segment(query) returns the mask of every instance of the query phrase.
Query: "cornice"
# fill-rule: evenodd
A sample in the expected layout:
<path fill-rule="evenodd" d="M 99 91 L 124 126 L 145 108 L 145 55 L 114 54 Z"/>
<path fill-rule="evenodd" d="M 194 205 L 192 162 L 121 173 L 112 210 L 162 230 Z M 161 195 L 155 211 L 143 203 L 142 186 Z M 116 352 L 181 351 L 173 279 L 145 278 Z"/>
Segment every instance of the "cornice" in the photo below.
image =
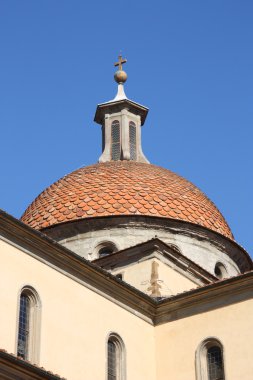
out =
<path fill-rule="evenodd" d="M 178 294 L 169 298 L 159 301 L 156 308 L 156 314 L 154 320 L 154 325 L 158 325 L 175 320 L 187 317 L 233 304 L 253 298 L 253 271 L 223 280 Z"/>
<path fill-rule="evenodd" d="M 142 105 L 131 100 L 126 98 L 121 100 L 107 102 L 105 103 L 98 104 L 95 114 L 94 119 L 95 122 L 99 124 L 103 124 L 103 119 L 105 114 L 107 113 L 111 114 L 119 111 L 125 108 L 129 110 L 129 112 L 131 112 L 135 114 L 140 116 L 141 120 L 141 124 L 142 126 L 145 122 L 148 112 L 148 108 Z"/>

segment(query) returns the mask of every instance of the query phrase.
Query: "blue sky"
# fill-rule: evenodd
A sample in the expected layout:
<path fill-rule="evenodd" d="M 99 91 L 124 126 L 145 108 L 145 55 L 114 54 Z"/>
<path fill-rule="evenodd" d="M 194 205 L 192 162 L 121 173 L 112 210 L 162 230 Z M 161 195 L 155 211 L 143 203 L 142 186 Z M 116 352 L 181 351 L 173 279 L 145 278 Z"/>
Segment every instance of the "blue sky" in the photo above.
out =
<path fill-rule="evenodd" d="M 151 162 L 179 173 L 201 188 L 219 208 L 230 225 L 237 241 L 253 255 L 252 217 L 253 213 L 252 193 L 253 183 L 252 165 L 253 115 L 253 1 L 194 0 L 154 1 L 100 1 L 92 2 L 76 0 L 0 0 L 0 42 L 1 49 L 0 72 L 1 179 L 0 196 L 0 207 L 18 218 L 28 205 L 43 189 L 62 176 L 83 165 L 95 163 L 100 155 L 101 145 L 100 127 L 92 122 L 97 104 L 111 99 L 116 94 L 116 85 L 113 80 L 114 64 L 121 49 L 128 62 L 125 66 L 129 78 L 125 88 L 128 97 L 149 107 L 150 111 L 143 132 L 143 150 Z"/>

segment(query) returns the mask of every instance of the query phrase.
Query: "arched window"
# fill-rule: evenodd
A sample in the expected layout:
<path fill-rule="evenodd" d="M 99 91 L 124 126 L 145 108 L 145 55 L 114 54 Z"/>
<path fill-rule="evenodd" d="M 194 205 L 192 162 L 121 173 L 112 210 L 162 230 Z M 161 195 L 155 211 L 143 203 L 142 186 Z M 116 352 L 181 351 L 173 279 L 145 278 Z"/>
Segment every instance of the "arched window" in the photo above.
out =
<path fill-rule="evenodd" d="M 120 144 L 120 124 L 118 120 L 114 120 L 112 123 L 111 128 L 111 150 L 112 160 L 120 160 L 121 153 Z"/>
<path fill-rule="evenodd" d="M 125 354 L 124 345 L 122 339 L 116 334 L 110 334 L 110 335 L 107 342 L 107 380 L 124 380 L 125 378 Z"/>
<path fill-rule="evenodd" d="M 129 136 L 130 154 L 130 160 L 136 160 L 136 127 L 135 123 L 131 121 L 129 124 Z"/>
<path fill-rule="evenodd" d="M 109 247 L 105 246 L 101 248 L 100 248 L 98 253 L 100 258 L 101 257 L 102 257 L 112 254 L 114 250 L 113 251 L 113 247 Z"/>
<path fill-rule="evenodd" d="M 214 272 L 217 278 L 222 279 L 227 277 L 227 271 L 225 267 L 222 263 L 218 262 L 219 263 L 216 263 L 215 267 Z"/>
<path fill-rule="evenodd" d="M 217 345 L 213 345 L 207 349 L 207 363 L 209 380 L 223 380 L 224 378 L 223 361 L 221 348 Z"/>
<path fill-rule="evenodd" d="M 220 341 L 215 338 L 208 338 L 201 343 L 197 350 L 196 355 L 196 364 L 197 380 L 225 380 L 224 366 L 223 353 L 223 347 Z"/>
<path fill-rule="evenodd" d="M 18 356 L 24 359 L 27 359 L 28 355 L 28 344 L 30 332 L 30 326 L 29 322 L 30 316 L 30 300 L 27 294 L 23 293 L 22 293 L 20 297 L 19 321 L 18 339 L 18 343 L 17 356 Z"/>
<path fill-rule="evenodd" d="M 40 326 L 40 303 L 39 298 L 37 292 L 33 288 L 29 287 L 24 287 L 20 293 L 19 306 L 18 332 L 17 343 L 17 356 L 27 360 L 33 361 L 34 363 L 38 363 L 39 340 Z"/>

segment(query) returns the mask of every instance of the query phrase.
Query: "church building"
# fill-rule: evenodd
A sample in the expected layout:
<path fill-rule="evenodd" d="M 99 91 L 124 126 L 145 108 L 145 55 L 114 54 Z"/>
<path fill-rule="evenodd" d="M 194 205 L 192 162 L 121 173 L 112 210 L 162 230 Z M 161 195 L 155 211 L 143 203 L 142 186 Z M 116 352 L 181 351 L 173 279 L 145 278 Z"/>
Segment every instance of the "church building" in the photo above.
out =
<path fill-rule="evenodd" d="M 123 88 L 128 76 L 121 66 L 127 61 L 119 56 L 115 78 L 118 88 L 115 99 L 97 105 L 94 121 L 101 126 L 102 153 L 97 164 L 82 167 L 63 177 L 44 190 L 29 206 L 19 220 L 0 210 L 0 300 L 2 307 L 0 318 L 0 380 L 39 380 L 43 379 L 94 380 L 253 380 L 253 343 L 253 265 L 249 254 L 236 242 L 230 229 L 221 213 L 208 197 L 189 181 L 170 171 L 149 162 L 142 149 L 141 136 L 149 108 L 127 98 Z"/>

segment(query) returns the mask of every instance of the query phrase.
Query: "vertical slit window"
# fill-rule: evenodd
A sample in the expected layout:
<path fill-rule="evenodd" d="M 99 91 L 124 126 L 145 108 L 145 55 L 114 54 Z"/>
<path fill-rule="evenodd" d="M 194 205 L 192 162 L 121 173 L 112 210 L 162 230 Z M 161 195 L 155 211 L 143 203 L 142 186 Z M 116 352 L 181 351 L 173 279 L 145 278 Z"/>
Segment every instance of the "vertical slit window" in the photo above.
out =
<path fill-rule="evenodd" d="M 29 332 L 30 316 L 30 300 L 27 294 L 21 294 L 20 301 L 19 321 L 18 340 L 18 346 L 17 355 L 23 359 L 27 359 L 28 357 L 28 348 L 29 336 L 30 330 Z"/>
<path fill-rule="evenodd" d="M 107 345 L 107 380 L 124 380 L 125 378 L 125 356 L 124 345 L 122 339 L 116 334 L 111 334 L 108 340 Z"/>
<path fill-rule="evenodd" d="M 208 379 L 211 380 L 224 380 L 224 375 L 223 364 L 221 348 L 217 346 L 213 346 L 209 348 L 208 348 L 207 352 L 208 372 Z"/>
<path fill-rule="evenodd" d="M 17 342 L 17 356 L 18 356 L 26 360 L 32 361 L 34 363 L 38 363 L 39 359 L 40 330 L 40 315 L 41 305 L 39 297 L 36 291 L 31 287 L 27 286 L 22 289 L 21 294 L 19 300 L 19 314 L 18 319 Z"/>
<path fill-rule="evenodd" d="M 114 342 L 110 340 L 108 342 L 108 380 L 117 380 L 117 372 L 116 374 L 117 367 L 116 348 L 115 342 Z"/>
<path fill-rule="evenodd" d="M 120 151 L 121 153 L 120 144 L 120 124 L 118 120 L 116 120 L 112 122 L 111 129 L 111 144 L 112 160 L 120 160 L 120 155 L 121 157 Z"/>
<path fill-rule="evenodd" d="M 130 122 L 129 125 L 129 136 L 130 154 L 130 160 L 136 160 L 136 126 L 134 122 Z"/>

